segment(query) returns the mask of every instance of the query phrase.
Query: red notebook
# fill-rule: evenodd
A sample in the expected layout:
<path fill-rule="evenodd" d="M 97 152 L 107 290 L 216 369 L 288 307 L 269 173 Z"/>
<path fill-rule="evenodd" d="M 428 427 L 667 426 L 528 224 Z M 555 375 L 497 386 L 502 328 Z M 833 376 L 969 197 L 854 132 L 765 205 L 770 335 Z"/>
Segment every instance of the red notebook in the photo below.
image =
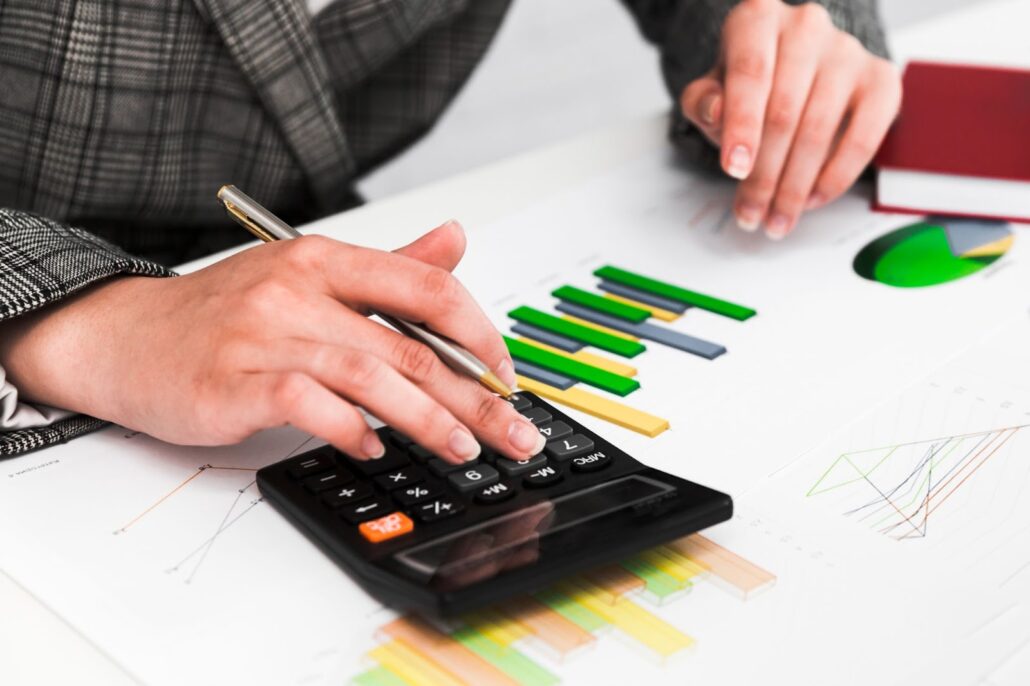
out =
<path fill-rule="evenodd" d="M 904 94 L 901 113 L 882 145 L 874 162 L 878 169 L 876 208 L 895 211 L 995 218 L 1030 222 L 1030 71 L 915 62 L 908 64 L 903 77 Z"/>

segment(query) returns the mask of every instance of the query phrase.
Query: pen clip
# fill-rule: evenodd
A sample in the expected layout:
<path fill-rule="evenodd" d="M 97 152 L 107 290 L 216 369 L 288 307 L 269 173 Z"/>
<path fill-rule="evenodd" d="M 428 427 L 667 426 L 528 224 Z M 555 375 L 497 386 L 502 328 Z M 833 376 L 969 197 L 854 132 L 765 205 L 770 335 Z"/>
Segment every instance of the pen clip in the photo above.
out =
<path fill-rule="evenodd" d="M 227 200 L 222 199 L 223 206 L 230 217 L 250 231 L 254 236 L 268 243 L 277 239 L 256 223 L 241 209 Z"/>

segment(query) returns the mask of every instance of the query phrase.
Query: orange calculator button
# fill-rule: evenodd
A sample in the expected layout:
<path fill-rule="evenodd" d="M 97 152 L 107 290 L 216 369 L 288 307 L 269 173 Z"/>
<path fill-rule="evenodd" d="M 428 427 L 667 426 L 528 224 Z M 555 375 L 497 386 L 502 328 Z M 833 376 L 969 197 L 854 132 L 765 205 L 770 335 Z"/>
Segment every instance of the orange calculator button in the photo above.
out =
<path fill-rule="evenodd" d="M 366 539 L 374 544 L 411 532 L 414 527 L 412 520 L 401 512 L 396 512 L 361 524 L 358 529 Z"/>

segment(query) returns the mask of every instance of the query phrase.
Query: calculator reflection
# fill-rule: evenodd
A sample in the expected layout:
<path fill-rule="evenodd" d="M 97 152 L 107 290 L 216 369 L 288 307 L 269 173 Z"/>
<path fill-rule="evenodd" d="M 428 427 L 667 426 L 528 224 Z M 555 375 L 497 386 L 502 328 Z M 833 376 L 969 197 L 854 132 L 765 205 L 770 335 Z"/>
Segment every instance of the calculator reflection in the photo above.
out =
<path fill-rule="evenodd" d="M 671 486 L 649 478 L 634 475 L 596 486 L 583 491 L 537 502 L 495 519 L 398 554 L 397 559 L 434 589 L 444 591 L 460 589 L 512 570 L 536 563 L 540 557 L 542 541 L 558 532 L 586 526 L 601 517 L 651 501 L 663 499 L 675 491 Z"/>

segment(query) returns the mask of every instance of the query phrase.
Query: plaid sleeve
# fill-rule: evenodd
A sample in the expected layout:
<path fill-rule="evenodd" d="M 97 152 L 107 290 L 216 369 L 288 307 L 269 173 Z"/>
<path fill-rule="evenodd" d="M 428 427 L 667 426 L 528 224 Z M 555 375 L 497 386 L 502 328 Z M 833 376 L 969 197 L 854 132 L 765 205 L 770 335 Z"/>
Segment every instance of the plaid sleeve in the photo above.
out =
<path fill-rule="evenodd" d="M 158 264 L 133 257 L 111 244 L 84 231 L 29 213 L 0 208 L 0 323 L 56 302 L 90 285 L 115 275 L 172 276 L 173 272 Z M 100 420 L 83 416 L 71 416 L 44 426 L 10 429 L 0 424 L 0 457 L 19 454 L 64 441 L 95 430 L 105 424 Z"/>
<path fill-rule="evenodd" d="M 726 17 L 739 0 L 621 0 L 635 16 L 643 35 L 660 49 L 663 74 L 666 85 L 676 104 L 685 86 L 715 65 L 718 53 L 722 26 Z M 869 51 L 882 57 L 888 56 L 885 36 L 875 0 L 816 0 L 828 10 L 835 25 L 857 37 Z M 712 168 L 718 168 L 718 151 L 682 116 L 677 103 L 672 110 L 671 138 L 694 161 Z M 804 0 L 784 0 L 793 5 L 803 4 Z"/>

